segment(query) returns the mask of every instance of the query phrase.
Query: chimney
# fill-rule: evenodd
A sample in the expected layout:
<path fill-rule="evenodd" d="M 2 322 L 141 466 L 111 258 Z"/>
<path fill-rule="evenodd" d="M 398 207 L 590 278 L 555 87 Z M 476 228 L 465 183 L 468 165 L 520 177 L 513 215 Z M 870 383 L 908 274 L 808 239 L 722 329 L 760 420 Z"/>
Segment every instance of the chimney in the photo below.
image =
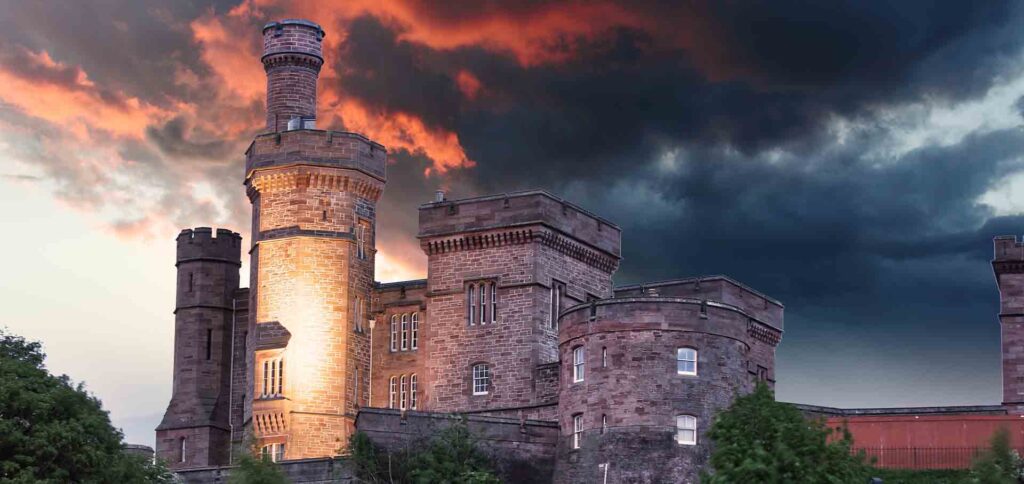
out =
<path fill-rule="evenodd" d="M 435 193 L 435 203 L 445 202 L 445 191 L 443 190 L 437 190 Z"/>

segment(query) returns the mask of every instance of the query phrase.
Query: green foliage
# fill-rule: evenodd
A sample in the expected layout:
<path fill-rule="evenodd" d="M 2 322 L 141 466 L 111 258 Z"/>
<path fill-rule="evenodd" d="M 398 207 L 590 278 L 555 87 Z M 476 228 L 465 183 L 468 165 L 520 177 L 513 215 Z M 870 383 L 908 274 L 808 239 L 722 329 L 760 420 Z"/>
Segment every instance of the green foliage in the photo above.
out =
<path fill-rule="evenodd" d="M 66 375 L 52 376 L 44 366 L 45 355 L 38 342 L 29 341 L 0 329 L 0 482 L 77 482 L 81 483 L 136 482 L 172 483 L 170 474 L 163 466 L 151 464 L 148 460 L 122 452 L 122 434 L 111 425 L 107 412 L 103 410 L 100 401 L 85 391 L 82 384 L 73 385 Z"/>
<path fill-rule="evenodd" d="M 829 442 L 832 432 L 821 420 L 808 420 L 792 405 L 776 402 L 772 393 L 765 385 L 759 385 L 753 393 L 738 398 L 729 409 L 719 414 L 707 435 L 714 440 L 715 448 L 710 460 L 713 473 L 701 476 L 704 482 L 714 484 L 741 483 L 807 483 L 812 484 L 865 482 L 871 472 L 862 455 L 851 455 L 852 438 L 844 429 L 840 438 Z"/>
<path fill-rule="evenodd" d="M 365 434 L 357 432 L 350 440 L 351 457 L 359 478 L 370 483 L 426 484 L 433 483 L 468 484 L 497 484 L 501 482 L 490 470 L 487 459 L 476 447 L 476 443 L 465 424 L 460 422 L 444 430 L 419 449 L 394 452 L 383 451 L 376 448 Z"/>
<path fill-rule="evenodd" d="M 990 448 L 977 459 L 972 466 L 970 476 L 970 482 L 981 484 L 1015 484 L 1021 481 L 1022 464 L 1020 456 L 1011 448 L 1009 432 L 1004 428 L 999 428 L 990 439 Z"/>
<path fill-rule="evenodd" d="M 962 484 L 970 482 L 969 470 L 916 470 L 894 469 L 876 469 L 871 471 L 871 476 L 882 478 L 885 484 Z"/>
<path fill-rule="evenodd" d="M 278 466 L 269 460 L 260 458 L 255 458 L 250 455 L 246 454 L 239 459 L 237 468 L 231 470 L 229 481 L 230 484 L 288 484 L 288 480 Z"/>

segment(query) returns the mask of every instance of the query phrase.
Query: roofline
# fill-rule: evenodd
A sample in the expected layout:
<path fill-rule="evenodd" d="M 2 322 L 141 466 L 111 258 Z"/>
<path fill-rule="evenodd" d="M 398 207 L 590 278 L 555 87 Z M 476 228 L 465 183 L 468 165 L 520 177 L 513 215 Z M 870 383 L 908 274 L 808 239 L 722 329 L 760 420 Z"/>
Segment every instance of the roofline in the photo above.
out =
<path fill-rule="evenodd" d="M 1006 408 L 1000 405 L 949 406 L 915 407 L 869 408 L 839 408 L 793 403 L 789 403 L 800 410 L 828 414 L 836 416 L 888 416 L 957 414 L 974 413 L 1006 413 Z"/>
<path fill-rule="evenodd" d="M 414 279 L 416 280 L 396 281 L 389 282 L 383 283 L 384 282 L 375 281 L 374 284 L 375 288 L 380 289 L 387 289 L 403 287 L 427 286 L 427 279 Z"/>
<path fill-rule="evenodd" d="M 665 280 L 622 286 L 613 287 L 613 292 L 617 291 L 639 289 L 665 286 L 702 281 L 717 280 L 724 280 L 736 285 L 765 299 L 782 308 L 786 307 L 780 301 L 726 275 L 707 275 L 703 276 L 696 276 L 688 278 L 682 278 Z"/>
<path fill-rule="evenodd" d="M 499 200 L 507 198 L 515 198 L 536 195 L 541 195 L 560 203 L 567 205 L 584 214 L 620 231 L 621 233 L 621 227 L 614 223 L 569 201 L 559 197 L 544 189 L 528 189 L 530 190 L 515 191 L 496 194 L 437 202 L 430 202 L 422 204 L 418 207 L 419 209 L 432 208 L 454 204 L 458 204 L 494 200 Z"/>

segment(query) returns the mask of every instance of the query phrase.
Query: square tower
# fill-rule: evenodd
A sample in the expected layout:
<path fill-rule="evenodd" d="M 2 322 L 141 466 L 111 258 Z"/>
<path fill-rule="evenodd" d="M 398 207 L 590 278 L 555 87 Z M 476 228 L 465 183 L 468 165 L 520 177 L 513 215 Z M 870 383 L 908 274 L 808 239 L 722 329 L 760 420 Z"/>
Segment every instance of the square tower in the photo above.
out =
<path fill-rule="evenodd" d="M 1003 403 L 1010 411 L 1018 413 L 1024 412 L 1024 244 L 1017 242 L 1016 236 L 995 236 L 994 243 L 994 256 L 992 264 L 1000 296 L 1000 307 L 999 318 L 1001 329 L 1002 374 L 1003 388 Z"/>
<path fill-rule="evenodd" d="M 533 418 L 554 418 L 554 395 L 538 383 L 545 366 L 558 361 L 558 315 L 564 308 L 590 300 L 611 297 L 612 277 L 620 258 L 620 229 L 613 224 L 544 191 L 531 191 L 453 201 L 442 200 L 419 207 L 419 240 L 428 257 L 427 302 L 428 326 L 423 330 L 427 341 L 426 371 L 428 375 L 427 410 L 448 412 L 463 411 L 503 414 Z"/>

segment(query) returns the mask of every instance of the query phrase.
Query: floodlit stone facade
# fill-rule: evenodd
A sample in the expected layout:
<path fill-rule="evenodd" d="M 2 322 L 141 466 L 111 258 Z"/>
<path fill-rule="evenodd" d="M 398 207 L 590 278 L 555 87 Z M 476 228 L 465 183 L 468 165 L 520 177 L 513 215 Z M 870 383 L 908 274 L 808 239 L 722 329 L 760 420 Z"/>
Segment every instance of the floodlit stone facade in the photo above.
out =
<path fill-rule="evenodd" d="M 607 473 L 618 481 L 693 481 L 710 450 L 703 437 L 715 413 L 759 381 L 774 382 L 774 350 L 782 333 L 782 305 L 722 275 L 616 288 L 612 280 L 621 258 L 621 231 L 615 224 L 545 191 L 527 191 L 457 200 L 438 198 L 419 207 L 419 242 L 428 259 L 427 279 L 387 283 L 374 282 L 376 207 L 387 181 L 385 148 L 359 134 L 316 129 L 316 82 L 322 63 L 322 28 L 305 20 L 283 20 L 264 27 L 264 62 L 268 86 L 266 131 L 256 136 L 246 153 L 244 184 L 252 206 L 249 289 L 239 287 L 241 237 L 227 230 L 185 229 L 178 238 L 178 300 L 175 333 L 174 395 L 157 432 L 157 454 L 190 483 L 219 479 L 238 454 L 252 448 L 288 465 L 289 475 L 323 481 L 354 430 L 362 430 L 383 445 L 395 445 L 450 421 L 450 414 L 468 415 L 510 481 L 592 482 Z M 678 372 L 680 347 L 694 350 L 694 372 Z M 679 428 L 677 415 L 693 416 L 692 427 Z M 575 362 L 575 348 L 586 348 L 584 361 Z M 680 431 L 692 435 L 694 442 L 680 443 Z M 637 449 L 659 459 L 637 458 Z"/>

